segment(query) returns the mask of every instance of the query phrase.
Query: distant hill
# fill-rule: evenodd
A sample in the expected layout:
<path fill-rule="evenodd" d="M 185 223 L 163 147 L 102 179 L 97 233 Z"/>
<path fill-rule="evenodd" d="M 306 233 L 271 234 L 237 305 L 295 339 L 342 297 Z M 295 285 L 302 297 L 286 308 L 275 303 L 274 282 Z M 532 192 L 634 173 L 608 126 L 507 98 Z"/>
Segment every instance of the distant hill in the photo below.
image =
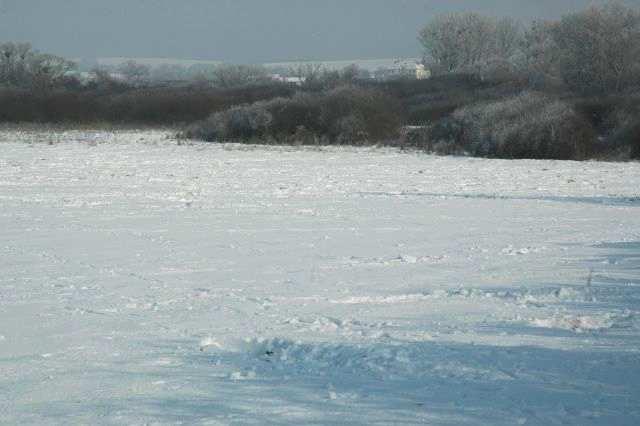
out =
<path fill-rule="evenodd" d="M 369 59 L 326 60 L 302 61 L 274 62 L 262 63 L 268 68 L 289 68 L 307 64 L 318 64 L 329 70 L 340 70 L 350 65 L 354 64 L 363 69 L 370 71 L 374 71 L 381 68 L 395 68 L 401 66 L 411 66 L 420 59 L 416 57 L 414 58 L 391 58 Z M 190 59 L 166 58 L 123 57 L 122 57 L 105 57 L 92 60 L 96 65 L 117 66 L 128 61 L 132 61 L 154 67 L 166 64 L 169 65 L 178 65 L 186 67 L 194 65 L 218 65 L 224 63 L 221 61 L 210 61 Z M 75 58 L 74 61 L 82 63 L 82 59 Z"/>
<path fill-rule="evenodd" d="M 212 61 L 188 59 L 166 58 L 123 57 L 106 57 L 102 58 L 96 58 L 97 65 L 116 66 L 132 60 L 138 63 L 154 67 L 165 64 L 170 65 L 179 65 L 187 67 L 194 65 L 217 65 L 223 63 L 220 61 Z"/>

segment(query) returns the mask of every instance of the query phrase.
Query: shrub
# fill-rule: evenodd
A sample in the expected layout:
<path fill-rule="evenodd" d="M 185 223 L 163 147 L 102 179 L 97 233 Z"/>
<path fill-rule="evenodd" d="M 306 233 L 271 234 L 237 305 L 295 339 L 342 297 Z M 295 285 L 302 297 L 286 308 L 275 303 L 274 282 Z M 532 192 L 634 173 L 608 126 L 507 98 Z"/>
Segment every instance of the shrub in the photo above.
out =
<path fill-rule="evenodd" d="M 432 153 L 442 155 L 463 155 L 466 153 L 462 147 L 458 142 L 461 134 L 461 128 L 455 120 L 449 119 L 443 119 L 430 126 L 424 126 L 406 127 L 400 141 L 401 148 L 410 148 L 422 150 Z"/>
<path fill-rule="evenodd" d="M 596 139 L 596 134 L 591 124 L 566 103 L 543 95 L 528 92 L 505 100 L 480 104 L 460 109 L 453 114 L 453 122 L 449 125 L 454 144 L 459 145 L 472 155 L 503 158 L 566 159 L 583 159 L 592 153 Z"/>
<path fill-rule="evenodd" d="M 636 117 L 634 120 L 628 123 L 618 130 L 615 135 L 618 144 L 628 147 L 629 151 L 629 155 L 631 159 L 640 160 L 640 118 Z"/>
<path fill-rule="evenodd" d="M 227 110 L 212 115 L 209 119 L 187 129 L 186 133 L 189 137 L 207 140 L 226 140 L 247 139 L 266 135 L 269 126 L 273 120 L 273 116 L 264 106 L 264 102 L 260 102 L 250 105 L 233 107 Z"/>
<path fill-rule="evenodd" d="M 408 114 L 409 124 L 414 125 L 421 125 L 430 123 L 434 123 L 442 119 L 445 119 L 457 109 L 465 104 L 454 97 L 446 100 L 429 101 L 418 105 L 409 105 L 408 110 Z"/>
<path fill-rule="evenodd" d="M 600 136 L 596 149 L 599 157 L 619 159 L 628 158 L 638 158 L 640 154 L 640 96 L 636 95 L 582 98 L 575 101 L 576 109 L 582 113 L 593 124 Z"/>
<path fill-rule="evenodd" d="M 281 96 L 293 96 L 293 90 L 285 85 L 269 85 L 227 89 L 200 89 L 188 87 L 153 88 L 135 88 L 120 86 L 114 89 L 101 86 L 79 91 L 58 90 L 42 92 L 20 89 L 0 89 L 0 122 L 23 122 L 82 123 L 107 122 L 117 124 L 148 125 L 177 125 L 204 119 L 213 112 L 224 110 L 233 106 Z"/>
<path fill-rule="evenodd" d="M 640 97 L 627 97 L 615 108 L 608 118 L 607 122 L 609 130 L 604 139 L 605 146 L 601 148 L 605 152 L 617 152 L 621 151 L 633 159 L 640 159 Z"/>
<path fill-rule="evenodd" d="M 468 74 L 447 74 L 424 80 L 398 80 L 379 83 L 368 83 L 364 86 L 383 90 L 390 95 L 397 98 L 403 103 L 407 116 L 407 125 L 421 125 L 432 124 L 448 116 L 461 107 L 481 101 L 493 100 L 516 95 L 525 89 L 525 82 L 516 78 L 505 80 L 488 78 L 483 80 L 476 76 Z"/>
<path fill-rule="evenodd" d="M 594 127 L 600 134 L 607 134 L 617 125 L 616 121 L 618 121 L 615 117 L 622 107 L 624 101 L 618 97 L 589 97 L 587 98 L 578 98 L 573 101 L 574 108 L 584 116 Z"/>
<path fill-rule="evenodd" d="M 298 93 L 291 98 L 278 98 L 233 108 L 213 114 L 209 118 L 186 129 L 182 136 L 209 141 L 251 141 L 262 142 L 277 140 L 283 143 L 317 143 L 321 141 L 332 144 L 357 144 L 369 142 L 377 142 L 394 137 L 401 124 L 401 109 L 397 101 L 381 92 L 372 90 L 349 86 L 319 93 Z"/>

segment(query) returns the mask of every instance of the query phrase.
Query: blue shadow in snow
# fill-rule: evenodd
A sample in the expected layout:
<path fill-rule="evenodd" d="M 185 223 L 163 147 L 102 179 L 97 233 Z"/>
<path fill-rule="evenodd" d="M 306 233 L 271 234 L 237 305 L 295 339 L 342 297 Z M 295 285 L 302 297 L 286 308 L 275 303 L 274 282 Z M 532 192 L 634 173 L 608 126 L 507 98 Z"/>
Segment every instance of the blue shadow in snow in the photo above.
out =
<path fill-rule="evenodd" d="M 610 206 L 619 206 L 640 207 L 640 196 L 636 197 L 612 197 L 606 196 L 586 197 L 564 196 L 511 196 L 488 194 L 457 194 L 441 193 L 419 192 L 410 192 L 408 191 L 395 193 L 391 192 L 358 192 L 357 194 L 363 196 L 404 197 L 452 198 L 456 199 L 473 199 L 496 200 L 519 201 L 540 201 L 566 203 L 577 203 Z"/>

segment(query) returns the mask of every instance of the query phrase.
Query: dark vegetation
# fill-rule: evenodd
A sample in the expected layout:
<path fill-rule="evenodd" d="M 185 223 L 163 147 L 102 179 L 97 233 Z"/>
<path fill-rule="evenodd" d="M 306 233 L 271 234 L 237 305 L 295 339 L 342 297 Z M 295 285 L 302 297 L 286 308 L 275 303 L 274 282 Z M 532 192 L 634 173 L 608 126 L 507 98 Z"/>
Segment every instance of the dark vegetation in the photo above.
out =
<path fill-rule="evenodd" d="M 229 140 L 274 143 L 311 144 L 365 144 L 374 141 L 392 140 L 398 136 L 397 132 L 402 123 L 402 108 L 398 100 L 382 91 L 353 86 L 345 86 L 318 92 L 299 92 L 288 98 L 277 98 L 248 105 L 239 106 L 213 114 L 206 120 L 190 127 L 184 133 L 185 137 L 213 141 Z"/>
<path fill-rule="evenodd" d="M 309 78 L 305 95 L 297 95 L 288 101 L 278 100 L 235 109 L 214 115 L 185 132 L 185 136 L 208 140 L 255 141 L 280 141 L 284 143 L 372 143 L 387 144 L 445 154 L 462 154 L 500 158 L 613 159 L 640 158 L 640 12 L 615 3 L 564 16 L 560 21 L 535 22 L 527 27 L 511 19 L 498 19 L 471 13 L 440 16 L 425 27 L 419 37 L 425 49 L 425 64 L 435 75 L 429 80 L 402 78 L 382 82 L 352 78 L 324 78 L 324 92 L 318 92 L 319 78 Z M 360 93 L 364 90 L 388 101 L 376 104 L 394 107 L 365 109 L 360 101 L 347 102 L 342 98 L 341 115 L 331 122 L 321 119 L 322 126 L 309 121 L 309 117 L 323 117 L 318 107 L 327 97 L 327 84 L 336 81 L 353 87 L 344 93 Z M 384 113 L 398 118 L 385 123 L 402 122 L 400 132 L 370 132 L 365 123 L 375 123 Z M 266 120 L 263 126 L 244 125 L 243 131 L 234 131 L 243 115 L 258 114 Z M 288 114 L 293 120 L 288 126 L 279 126 L 280 116 Z M 343 132 L 336 123 L 351 123 Z M 355 76 L 357 72 L 351 71 L 344 74 Z"/>
<path fill-rule="evenodd" d="M 40 92 L 24 89 L 0 89 L 0 121 L 13 123 L 28 122 L 86 124 L 107 122 L 119 125 L 164 125 L 169 126 L 182 125 L 207 118 L 212 112 L 225 110 L 235 105 L 248 104 L 261 100 L 293 95 L 293 88 L 282 85 L 268 85 L 251 87 L 221 88 L 177 87 L 176 88 L 156 87 L 142 88 L 132 87 L 116 90 L 55 90 Z"/>
<path fill-rule="evenodd" d="M 95 69 L 87 82 L 70 73 L 74 66 L 63 59 L 33 51 L 28 45 L 0 44 L 0 122 L 36 122 L 82 124 L 100 123 L 179 126 L 181 137 L 215 142 L 222 141 L 277 144 L 382 144 L 437 153 L 506 158 L 607 159 L 640 159 L 640 12 L 614 3 L 567 15 L 558 21 L 536 22 L 526 27 L 511 19 L 496 19 L 471 13 L 446 15 L 436 18 L 418 36 L 425 49 L 424 63 L 434 76 L 418 81 L 411 72 L 374 80 L 369 73 L 353 66 L 340 71 L 332 71 L 308 64 L 287 72 L 298 77 L 298 84 L 272 80 L 267 69 L 257 66 L 221 66 L 188 70 L 168 66 L 153 69 L 129 61 L 117 69 L 120 79 L 105 69 Z"/>

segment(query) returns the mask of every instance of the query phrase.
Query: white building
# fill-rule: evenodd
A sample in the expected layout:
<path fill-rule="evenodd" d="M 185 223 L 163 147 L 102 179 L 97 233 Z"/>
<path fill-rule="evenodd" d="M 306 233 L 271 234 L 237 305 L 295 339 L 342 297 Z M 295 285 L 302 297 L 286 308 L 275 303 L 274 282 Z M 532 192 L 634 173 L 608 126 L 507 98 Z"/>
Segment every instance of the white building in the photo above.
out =
<path fill-rule="evenodd" d="M 416 65 L 416 79 L 419 80 L 423 80 L 431 78 L 431 70 L 427 69 L 424 64 L 418 63 Z"/>
<path fill-rule="evenodd" d="M 273 81 L 276 81 L 290 84 L 300 86 L 306 82 L 306 78 L 302 77 L 292 76 L 284 76 L 280 74 L 271 74 L 270 76 Z"/>
<path fill-rule="evenodd" d="M 426 66 L 416 60 L 408 59 L 409 60 L 397 59 L 390 66 L 378 68 L 374 73 L 374 78 L 380 80 L 384 80 L 402 78 L 413 78 L 420 80 L 429 79 L 431 76 L 431 71 L 425 67 Z"/>

